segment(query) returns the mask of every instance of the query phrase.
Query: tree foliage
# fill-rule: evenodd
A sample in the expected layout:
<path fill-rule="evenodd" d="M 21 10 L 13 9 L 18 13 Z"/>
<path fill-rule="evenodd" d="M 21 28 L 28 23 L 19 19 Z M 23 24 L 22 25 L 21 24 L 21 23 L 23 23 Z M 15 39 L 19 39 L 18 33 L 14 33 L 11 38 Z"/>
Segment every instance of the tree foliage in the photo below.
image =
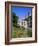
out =
<path fill-rule="evenodd" d="M 17 25 L 18 21 L 18 16 L 16 16 L 15 12 L 12 12 L 11 17 L 11 18 L 13 25 Z"/>

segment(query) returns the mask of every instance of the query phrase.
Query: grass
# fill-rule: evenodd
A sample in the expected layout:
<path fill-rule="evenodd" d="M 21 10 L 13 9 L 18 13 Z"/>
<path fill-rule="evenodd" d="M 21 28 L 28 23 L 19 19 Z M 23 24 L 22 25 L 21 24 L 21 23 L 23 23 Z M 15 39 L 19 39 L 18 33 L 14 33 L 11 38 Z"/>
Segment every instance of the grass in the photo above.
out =
<path fill-rule="evenodd" d="M 27 33 L 28 37 L 32 37 L 32 29 L 29 29 Z"/>
<path fill-rule="evenodd" d="M 32 37 L 32 30 L 29 29 L 26 33 L 25 29 L 18 27 L 14 27 L 14 31 L 12 31 L 12 38 L 21 38 L 24 37 L 22 38 L 29 36 L 27 37 Z"/>

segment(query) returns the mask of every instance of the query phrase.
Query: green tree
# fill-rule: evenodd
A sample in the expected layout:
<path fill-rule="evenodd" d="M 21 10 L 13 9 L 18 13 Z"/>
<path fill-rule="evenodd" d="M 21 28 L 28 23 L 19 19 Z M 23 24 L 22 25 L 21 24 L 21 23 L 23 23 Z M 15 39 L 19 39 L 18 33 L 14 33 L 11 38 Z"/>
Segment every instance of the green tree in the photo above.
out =
<path fill-rule="evenodd" d="M 13 12 L 11 18 L 12 22 L 14 26 L 17 25 L 18 21 L 18 15 L 17 17 L 15 12 Z"/>

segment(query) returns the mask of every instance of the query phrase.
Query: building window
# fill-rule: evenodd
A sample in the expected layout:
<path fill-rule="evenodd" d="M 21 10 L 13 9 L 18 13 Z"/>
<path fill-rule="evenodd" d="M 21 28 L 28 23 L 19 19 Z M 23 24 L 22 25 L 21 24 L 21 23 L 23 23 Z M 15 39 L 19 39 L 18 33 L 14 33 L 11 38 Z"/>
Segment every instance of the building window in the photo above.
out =
<path fill-rule="evenodd" d="M 25 23 L 24 21 L 24 25 L 27 25 Z"/>
<path fill-rule="evenodd" d="M 23 26 L 23 21 L 22 24 Z"/>

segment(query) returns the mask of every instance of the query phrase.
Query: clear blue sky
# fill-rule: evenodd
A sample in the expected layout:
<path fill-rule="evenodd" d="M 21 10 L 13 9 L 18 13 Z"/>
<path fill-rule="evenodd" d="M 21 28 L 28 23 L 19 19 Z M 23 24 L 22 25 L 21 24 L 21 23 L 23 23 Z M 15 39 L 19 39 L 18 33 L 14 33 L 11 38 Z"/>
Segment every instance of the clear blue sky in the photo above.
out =
<path fill-rule="evenodd" d="M 12 7 L 11 10 L 11 12 L 15 12 L 16 14 L 16 16 L 18 16 L 20 21 L 26 17 L 28 16 L 28 12 L 29 12 L 31 16 L 32 12 L 32 8 L 28 8 L 22 7 Z"/>

